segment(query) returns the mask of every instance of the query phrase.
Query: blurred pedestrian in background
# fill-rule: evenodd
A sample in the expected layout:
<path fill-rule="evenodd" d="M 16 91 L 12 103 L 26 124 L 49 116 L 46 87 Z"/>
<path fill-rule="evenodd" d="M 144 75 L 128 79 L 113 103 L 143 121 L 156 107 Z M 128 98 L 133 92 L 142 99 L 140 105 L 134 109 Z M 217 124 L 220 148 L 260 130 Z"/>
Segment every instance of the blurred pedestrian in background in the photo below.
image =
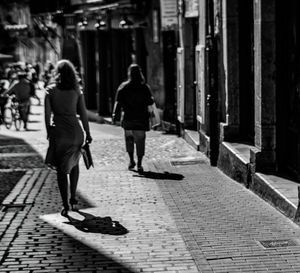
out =
<path fill-rule="evenodd" d="M 6 95 L 10 95 L 14 94 L 16 99 L 19 104 L 19 110 L 20 116 L 23 122 L 24 128 L 25 130 L 29 129 L 27 127 L 29 113 L 30 111 L 30 97 L 32 96 L 34 87 L 31 82 L 27 79 L 27 73 L 25 72 L 19 71 L 17 75 L 18 75 L 18 80 L 13 83 L 9 88 L 8 90 L 3 93 L 4 97 Z"/>
<path fill-rule="evenodd" d="M 45 123 L 49 141 L 53 141 L 54 145 L 54 162 L 46 162 L 47 165 L 51 163 L 56 167 L 57 173 L 57 179 L 60 192 L 62 198 L 63 208 L 60 215 L 67 217 L 69 209 L 69 202 L 72 210 L 76 210 L 76 206 L 78 202 L 76 198 L 76 192 L 79 175 L 79 161 L 81 153 L 81 148 L 84 141 L 84 133 L 77 116 L 79 114 L 82 125 L 86 135 L 85 141 L 91 144 L 92 138 L 90 133 L 86 109 L 85 105 L 84 96 L 79 87 L 77 75 L 73 64 L 67 60 L 60 60 L 57 64 L 54 73 L 54 80 L 53 84 L 47 86 L 45 100 Z M 68 183 L 70 183 L 70 200 L 68 201 Z M 53 113 L 53 119 L 50 118 Z"/>
<path fill-rule="evenodd" d="M 42 65 L 41 63 L 37 61 L 33 66 L 36 72 L 36 88 L 41 90 L 42 88 L 43 90 L 44 86 L 40 84 L 42 84 Z"/>
<path fill-rule="evenodd" d="M 50 84 L 52 79 L 53 79 L 53 72 L 55 67 L 54 66 L 50 61 L 47 61 L 45 67 L 43 77 L 44 84 L 44 88 L 45 88 Z"/>
<path fill-rule="evenodd" d="M 136 165 L 134 157 L 134 146 L 136 146 L 137 162 L 137 171 L 141 174 L 144 170 L 142 164 L 143 157 L 145 153 L 145 149 L 146 131 L 149 131 L 149 119 L 152 106 L 154 102 L 149 85 L 145 83 L 145 80 L 140 67 L 136 64 L 131 64 L 128 69 L 128 81 L 122 82 L 117 91 L 115 103 L 112 118 L 114 124 L 117 119 L 121 118 L 121 124 L 124 129 L 126 149 L 130 160 L 128 167 L 129 170 L 133 170 Z"/>
<path fill-rule="evenodd" d="M 8 100 L 7 94 L 6 96 L 5 93 L 7 91 L 9 84 L 7 80 L 2 78 L 0 81 L 0 123 L 1 125 L 4 121 L 4 112 L 5 106 Z"/>
<path fill-rule="evenodd" d="M 41 105 L 41 101 L 39 97 L 37 96 L 36 91 L 38 80 L 37 73 L 35 69 L 31 64 L 27 63 L 26 62 L 26 66 L 25 70 L 27 74 L 27 79 L 31 82 L 32 86 L 32 92 L 31 96 L 37 100 L 39 105 Z"/>

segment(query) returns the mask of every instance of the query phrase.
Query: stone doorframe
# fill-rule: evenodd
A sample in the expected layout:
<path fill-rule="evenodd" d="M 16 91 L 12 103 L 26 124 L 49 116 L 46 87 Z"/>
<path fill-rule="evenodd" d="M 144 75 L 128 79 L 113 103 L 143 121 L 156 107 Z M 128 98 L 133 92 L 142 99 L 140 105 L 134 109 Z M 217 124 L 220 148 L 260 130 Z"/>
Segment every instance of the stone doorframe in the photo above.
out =
<path fill-rule="evenodd" d="M 239 126 L 240 120 L 239 111 L 240 107 L 239 96 L 239 58 L 238 54 L 239 50 L 239 27 L 238 0 L 222 0 L 222 36 L 221 40 L 222 46 L 221 58 L 219 58 L 222 63 L 220 66 L 222 78 L 219 80 L 223 82 L 223 91 L 225 94 L 223 103 L 224 107 L 224 115 L 225 120 L 220 124 L 220 141 L 233 141 L 237 139 L 239 135 Z"/>
<path fill-rule="evenodd" d="M 254 0 L 254 62 L 255 70 L 254 74 L 255 90 L 255 142 L 255 146 L 250 155 L 250 161 L 255 167 L 255 171 L 274 171 L 276 167 L 276 82 L 275 72 L 276 70 L 275 63 L 276 58 L 275 13 L 275 2 L 272 0 Z M 224 79 L 220 79 L 224 82 L 225 102 L 225 121 L 220 124 L 220 143 L 227 141 L 232 142 L 238 140 L 240 119 L 239 114 L 240 107 L 239 98 L 239 58 L 238 54 L 239 48 L 239 27 L 238 0 L 222 0 L 222 66 Z"/>
<path fill-rule="evenodd" d="M 259 150 L 258 152 L 252 151 L 251 153 L 250 162 L 254 164 L 256 171 L 274 171 L 276 168 L 276 21 L 276 8 L 276 1 L 270 0 L 254 0 L 254 31 L 255 61 L 254 59 L 255 71 L 254 79 L 255 85 L 255 147 Z"/>

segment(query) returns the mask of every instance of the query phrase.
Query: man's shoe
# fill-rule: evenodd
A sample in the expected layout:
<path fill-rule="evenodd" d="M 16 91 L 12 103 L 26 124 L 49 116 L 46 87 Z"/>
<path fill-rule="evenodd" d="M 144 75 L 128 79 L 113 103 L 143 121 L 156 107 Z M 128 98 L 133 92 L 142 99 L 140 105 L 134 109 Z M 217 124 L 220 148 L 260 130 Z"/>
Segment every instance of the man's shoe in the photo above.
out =
<path fill-rule="evenodd" d="M 139 174 L 141 174 L 145 171 L 144 170 L 142 166 L 138 166 L 137 170 Z"/>

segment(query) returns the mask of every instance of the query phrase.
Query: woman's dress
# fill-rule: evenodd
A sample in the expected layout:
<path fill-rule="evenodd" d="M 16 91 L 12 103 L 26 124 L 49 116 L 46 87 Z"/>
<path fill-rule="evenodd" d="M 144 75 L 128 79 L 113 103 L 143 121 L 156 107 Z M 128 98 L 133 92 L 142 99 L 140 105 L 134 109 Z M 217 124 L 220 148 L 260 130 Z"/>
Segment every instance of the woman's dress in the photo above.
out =
<path fill-rule="evenodd" d="M 46 99 L 49 98 L 50 102 L 51 111 L 53 114 L 53 124 L 55 125 L 54 129 L 51 133 L 54 140 L 56 169 L 64 173 L 69 174 L 73 167 L 79 163 L 81 152 L 81 147 L 84 141 L 84 134 L 78 118 L 79 115 L 85 111 L 84 104 L 83 95 L 80 91 L 74 90 L 61 90 L 54 86 L 47 87 Z"/>

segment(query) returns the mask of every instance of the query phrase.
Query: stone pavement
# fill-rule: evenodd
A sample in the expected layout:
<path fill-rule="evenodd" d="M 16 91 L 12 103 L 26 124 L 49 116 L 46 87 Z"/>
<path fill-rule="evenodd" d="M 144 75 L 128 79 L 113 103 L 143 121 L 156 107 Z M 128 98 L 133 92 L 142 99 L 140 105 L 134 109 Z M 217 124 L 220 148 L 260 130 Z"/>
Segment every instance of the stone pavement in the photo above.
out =
<path fill-rule="evenodd" d="M 160 132 L 148 132 L 144 175 L 127 170 L 127 158 L 125 154 L 122 131 L 119 127 L 101 124 L 91 124 L 94 141 L 91 147 L 95 162 L 95 168 L 86 171 L 81 161 L 81 171 L 78 189 L 78 196 L 80 203 L 80 213 L 72 212 L 69 219 L 60 216 L 61 203 L 54 171 L 43 167 L 42 160 L 47 146 L 42 121 L 42 115 L 34 115 L 35 121 L 28 126 L 32 131 L 19 133 L 2 129 L 0 134 L 3 139 L 12 138 L 23 139 L 20 155 L 26 173 L 3 202 L 0 214 L 1 221 L 0 254 L 0 272 L 107 272 L 165 272 L 169 273 L 218 272 L 300 272 L 300 227 L 243 186 L 227 177 L 216 168 L 210 166 L 206 157 L 189 146 L 184 140 L 173 135 L 166 135 Z M 42 113 L 42 108 L 35 108 L 37 112 Z"/>

